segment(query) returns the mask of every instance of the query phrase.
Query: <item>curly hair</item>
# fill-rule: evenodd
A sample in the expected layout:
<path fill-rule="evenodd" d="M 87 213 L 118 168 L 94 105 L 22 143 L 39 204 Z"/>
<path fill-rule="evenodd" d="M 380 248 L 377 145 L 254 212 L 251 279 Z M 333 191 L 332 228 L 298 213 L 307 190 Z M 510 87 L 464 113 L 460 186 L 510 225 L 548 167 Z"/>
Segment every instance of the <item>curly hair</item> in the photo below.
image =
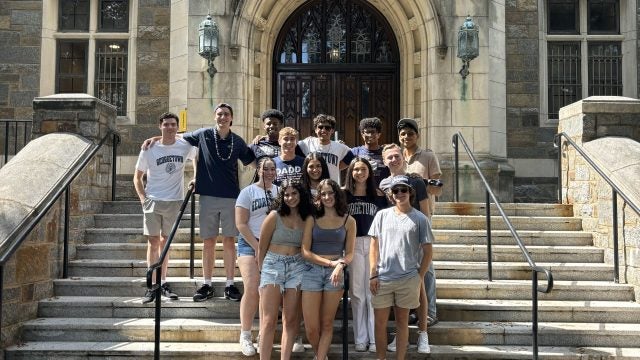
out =
<path fill-rule="evenodd" d="M 336 126 L 336 120 L 334 116 L 323 114 L 318 114 L 313 120 L 313 125 L 315 129 L 318 125 L 322 123 L 329 123 L 334 130 Z"/>
<path fill-rule="evenodd" d="M 267 118 L 274 118 L 280 120 L 281 123 L 284 123 L 284 114 L 280 111 L 276 109 L 269 109 L 264 111 L 261 115 L 261 120 L 263 121 Z"/>
<path fill-rule="evenodd" d="M 292 188 L 298 191 L 299 195 L 298 213 L 304 221 L 308 216 L 313 214 L 314 210 L 310 200 L 310 197 L 308 192 L 301 182 L 294 180 L 289 180 L 287 179 L 282 182 L 279 188 L 277 197 L 271 207 L 271 210 L 276 210 L 280 216 L 287 216 L 291 214 L 291 209 L 284 200 L 285 189 Z"/>
<path fill-rule="evenodd" d="M 368 170 L 369 175 L 366 181 L 366 194 L 367 200 L 371 201 L 374 200 L 377 194 L 375 181 L 373 171 L 371 164 L 367 159 L 357 156 L 351 162 L 347 170 L 345 182 L 345 190 L 352 194 L 355 192 L 355 188 L 356 182 L 353 178 L 353 170 L 355 166 L 358 162 L 365 164 Z"/>
<path fill-rule="evenodd" d="M 343 216 L 348 213 L 348 207 L 345 192 L 342 190 L 337 182 L 331 179 L 323 179 L 319 184 L 317 188 L 318 196 L 320 196 L 321 189 L 325 186 L 330 186 L 334 194 L 335 204 L 334 202 L 334 207 L 338 216 Z M 316 211 L 316 217 L 320 218 L 320 217 L 324 216 L 325 212 L 324 206 L 321 201 L 320 201 Z"/>
<path fill-rule="evenodd" d="M 376 117 L 373 117 L 369 118 L 364 118 L 360 121 L 359 126 L 359 131 L 361 132 L 365 130 L 367 128 L 375 128 L 378 133 L 382 132 L 382 123 L 380 119 Z"/>

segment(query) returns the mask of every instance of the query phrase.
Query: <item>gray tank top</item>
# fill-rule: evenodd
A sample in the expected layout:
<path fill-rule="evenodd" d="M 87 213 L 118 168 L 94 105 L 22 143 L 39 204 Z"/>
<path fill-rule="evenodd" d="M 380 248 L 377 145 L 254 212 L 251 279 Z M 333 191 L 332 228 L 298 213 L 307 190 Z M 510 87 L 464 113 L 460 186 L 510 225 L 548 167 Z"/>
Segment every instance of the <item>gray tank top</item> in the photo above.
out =
<path fill-rule="evenodd" d="M 276 219 L 276 224 L 275 229 L 272 236 L 271 243 L 274 244 L 289 246 L 294 247 L 301 247 L 303 231 L 302 229 L 291 229 L 286 227 L 282 221 L 280 216 L 278 213 Z"/>

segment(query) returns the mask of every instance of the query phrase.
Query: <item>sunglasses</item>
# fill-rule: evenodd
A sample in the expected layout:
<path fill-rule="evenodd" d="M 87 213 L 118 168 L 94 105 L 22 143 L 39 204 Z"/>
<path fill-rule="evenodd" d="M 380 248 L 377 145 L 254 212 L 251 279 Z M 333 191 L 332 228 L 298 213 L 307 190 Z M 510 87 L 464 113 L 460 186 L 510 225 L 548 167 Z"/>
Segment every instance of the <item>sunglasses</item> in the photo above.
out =
<path fill-rule="evenodd" d="M 397 187 L 391 190 L 393 194 L 403 193 L 407 193 L 409 190 L 409 188 L 405 187 Z"/>
<path fill-rule="evenodd" d="M 317 129 L 321 130 L 325 130 L 328 131 L 333 129 L 333 127 L 329 125 L 319 125 L 318 124 Z"/>

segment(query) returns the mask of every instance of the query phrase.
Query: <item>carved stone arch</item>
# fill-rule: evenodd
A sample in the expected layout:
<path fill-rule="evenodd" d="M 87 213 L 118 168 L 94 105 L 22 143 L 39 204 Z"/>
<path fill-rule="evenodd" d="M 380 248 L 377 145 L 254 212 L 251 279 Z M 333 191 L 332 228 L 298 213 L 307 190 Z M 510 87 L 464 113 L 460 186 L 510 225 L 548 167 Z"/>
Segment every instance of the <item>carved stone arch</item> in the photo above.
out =
<path fill-rule="evenodd" d="M 446 51 L 447 46 L 437 10 L 432 0 L 421 1 L 405 0 L 389 1 L 371 0 L 367 2 L 385 16 L 396 38 L 400 54 L 401 115 L 422 118 L 421 127 L 425 128 L 428 111 L 428 73 L 429 63 L 440 59 Z M 236 56 L 237 61 L 246 62 L 240 66 L 247 70 L 251 81 L 247 88 L 250 112 L 257 120 L 261 110 L 272 106 L 271 71 L 273 64 L 272 54 L 278 34 L 291 14 L 298 8 L 304 4 L 306 0 L 255 0 L 249 1 L 237 0 L 232 27 L 230 45 L 238 51 L 246 51 L 246 56 Z M 420 44 L 420 49 L 416 52 L 414 44 Z M 416 64 L 420 65 L 418 74 L 414 69 Z M 420 137 L 423 141 L 428 137 Z"/>

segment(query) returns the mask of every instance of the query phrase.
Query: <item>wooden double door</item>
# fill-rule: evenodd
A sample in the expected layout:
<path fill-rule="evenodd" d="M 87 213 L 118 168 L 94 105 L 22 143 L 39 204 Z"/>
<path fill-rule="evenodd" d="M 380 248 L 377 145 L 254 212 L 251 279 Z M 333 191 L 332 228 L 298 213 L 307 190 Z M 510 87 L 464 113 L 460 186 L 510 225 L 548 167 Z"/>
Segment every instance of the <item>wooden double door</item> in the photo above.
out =
<path fill-rule="evenodd" d="M 274 103 L 285 115 L 285 124 L 299 130 L 301 139 L 314 134 L 313 119 L 317 114 L 326 114 L 336 116 L 338 138 L 351 147 L 362 145 L 362 140 L 358 128 L 360 120 L 367 117 L 379 117 L 383 122 L 383 131 L 379 142 L 386 143 L 396 141 L 396 124 L 399 118 L 399 89 L 397 72 L 393 69 L 369 69 L 368 71 L 354 68 L 350 71 L 276 71 L 276 83 L 274 87 Z"/>

